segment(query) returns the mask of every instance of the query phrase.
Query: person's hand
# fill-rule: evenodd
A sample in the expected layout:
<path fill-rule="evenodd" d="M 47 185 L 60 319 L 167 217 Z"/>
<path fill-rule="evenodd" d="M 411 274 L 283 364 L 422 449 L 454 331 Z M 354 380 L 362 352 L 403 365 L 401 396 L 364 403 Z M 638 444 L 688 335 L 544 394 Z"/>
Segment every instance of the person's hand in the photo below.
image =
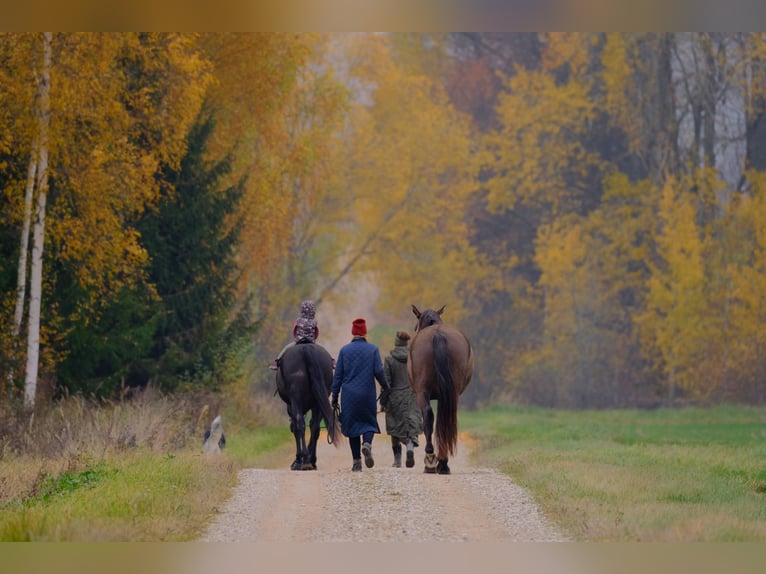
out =
<path fill-rule="evenodd" d="M 389 398 L 389 393 L 384 389 L 381 393 L 379 399 L 379 400 L 381 407 L 381 411 L 385 413 L 387 406 Z"/>
<path fill-rule="evenodd" d="M 332 398 L 332 407 L 333 409 L 337 409 L 338 407 L 338 397 L 335 395 L 333 395 Z"/>

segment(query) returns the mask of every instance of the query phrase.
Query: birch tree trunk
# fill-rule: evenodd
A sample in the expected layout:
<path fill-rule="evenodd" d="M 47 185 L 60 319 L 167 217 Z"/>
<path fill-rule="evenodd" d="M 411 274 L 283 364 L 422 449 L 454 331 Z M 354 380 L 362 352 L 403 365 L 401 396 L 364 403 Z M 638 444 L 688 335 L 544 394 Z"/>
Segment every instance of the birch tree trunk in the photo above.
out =
<path fill-rule="evenodd" d="M 20 243 L 17 284 L 17 299 L 14 317 L 13 336 L 16 337 L 20 334 L 26 294 L 29 238 L 31 225 L 32 209 L 38 160 L 38 143 L 35 137 L 30 155 L 24 205 L 24 213 L 23 228 Z"/>
<path fill-rule="evenodd" d="M 27 361 L 25 384 L 25 404 L 30 407 L 35 405 L 39 359 L 43 255 L 48 178 L 48 134 L 50 122 L 50 77 L 52 32 L 44 32 L 43 37 L 43 61 L 39 84 L 38 137 L 39 147 L 37 171 L 37 199 L 35 208 L 30 278 L 30 296 L 28 318 Z"/>

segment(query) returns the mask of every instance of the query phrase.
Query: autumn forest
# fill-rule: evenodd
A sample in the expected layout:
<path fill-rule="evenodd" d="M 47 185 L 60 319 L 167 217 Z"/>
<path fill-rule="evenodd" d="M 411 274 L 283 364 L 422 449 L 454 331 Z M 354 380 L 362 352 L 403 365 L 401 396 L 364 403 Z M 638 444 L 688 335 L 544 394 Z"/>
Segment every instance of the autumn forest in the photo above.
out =
<path fill-rule="evenodd" d="M 304 34 L 272 33 L 3 33 L 0 39 L 0 401 L 33 404 L 80 393 L 109 399 L 150 384 L 168 393 L 190 388 L 233 389 L 242 396 L 271 390 L 263 368 L 283 343 L 302 298 L 340 307 L 354 286 L 374 285 L 374 308 L 398 325 L 410 320 L 409 305 L 448 307 L 449 319 L 468 333 L 477 351 L 477 371 L 465 399 L 468 406 L 500 400 L 564 408 L 595 408 L 719 402 L 766 403 L 766 39 L 765 33 L 600 33 Z"/>

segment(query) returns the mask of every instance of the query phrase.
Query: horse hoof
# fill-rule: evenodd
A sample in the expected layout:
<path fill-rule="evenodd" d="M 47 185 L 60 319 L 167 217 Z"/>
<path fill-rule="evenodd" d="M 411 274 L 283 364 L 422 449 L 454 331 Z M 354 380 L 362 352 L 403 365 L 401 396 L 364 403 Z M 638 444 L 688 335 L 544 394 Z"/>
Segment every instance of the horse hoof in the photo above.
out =
<path fill-rule="evenodd" d="M 436 472 L 439 474 L 447 474 L 447 475 L 451 473 L 450 469 L 446 461 L 439 461 L 439 462 L 436 467 Z"/>
<path fill-rule="evenodd" d="M 431 474 L 435 474 L 436 472 L 436 468 L 434 467 L 425 466 L 424 469 L 424 473 Z"/>
<path fill-rule="evenodd" d="M 316 467 L 310 463 L 305 463 L 301 465 L 300 470 L 316 470 Z"/>
<path fill-rule="evenodd" d="M 290 470 L 295 471 L 301 470 L 301 464 L 296 461 L 297 462 L 293 462 L 290 467 Z"/>

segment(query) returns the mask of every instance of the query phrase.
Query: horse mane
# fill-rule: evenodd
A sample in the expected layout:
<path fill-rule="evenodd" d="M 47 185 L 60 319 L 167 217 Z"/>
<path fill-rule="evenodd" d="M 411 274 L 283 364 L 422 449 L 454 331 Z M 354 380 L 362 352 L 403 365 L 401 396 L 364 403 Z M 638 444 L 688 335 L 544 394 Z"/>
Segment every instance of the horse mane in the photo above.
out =
<path fill-rule="evenodd" d="M 441 315 L 443 308 L 438 311 L 431 309 L 427 309 L 421 313 L 417 315 L 418 320 L 415 331 L 418 331 L 432 325 L 444 323 L 441 317 Z"/>

